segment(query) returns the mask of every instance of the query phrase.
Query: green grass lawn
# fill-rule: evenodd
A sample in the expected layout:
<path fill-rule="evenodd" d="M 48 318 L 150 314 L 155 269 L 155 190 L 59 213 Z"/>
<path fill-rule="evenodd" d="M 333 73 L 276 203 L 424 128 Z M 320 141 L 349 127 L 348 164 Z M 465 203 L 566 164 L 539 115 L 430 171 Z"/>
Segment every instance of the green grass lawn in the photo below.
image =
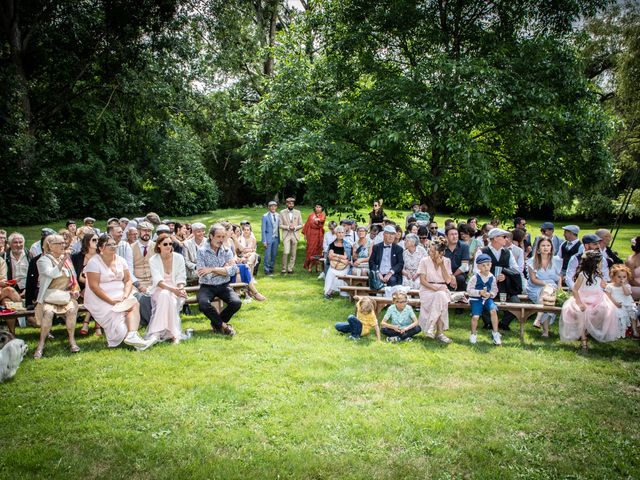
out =
<path fill-rule="evenodd" d="M 54 328 L 55 339 L 48 342 L 42 361 L 31 360 L 39 331 L 19 328 L 19 336 L 27 341 L 31 350 L 13 380 L 0 386 L 1 445 L 0 450 L 0 478 L 221 478 L 628 478 L 640 477 L 640 423 L 637 416 L 640 399 L 640 346 L 631 339 L 593 346 L 587 355 L 577 353 L 577 344 L 560 344 L 555 324 L 550 340 L 540 340 L 538 331 L 527 325 L 525 344 L 521 345 L 516 331 L 505 334 L 503 347 L 493 347 L 485 330 L 476 346 L 468 344 L 468 315 L 451 316 L 450 336 L 455 342 L 447 347 L 421 336 L 411 343 L 393 344 L 366 339 L 353 343 L 334 331 L 333 324 L 353 312 L 353 305 L 342 299 L 322 300 L 322 282 L 299 268 L 304 254 L 300 244 L 297 274 L 270 278 L 258 276 L 258 288 L 269 300 L 245 304 L 232 322 L 239 334 L 233 340 L 209 333 L 209 325 L 200 314 L 184 318 L 184 328 L 194 328 L 196 337 L 177 346 L 163 344 L 143 353 L 124 348 L 107 349 L 104 340 L 91 336 L 78 340 L 83 352 L 69 354 L 62 325 Z M 218 211 L 204 219 L 205 224 L 222 217 L 235 221 L 247 218 L 259 226 L 260 209 Z M 629 238 L 639 230 L 629 227 L 620 233 Z M 629 254 L 619 243 L 620 254 Z"/>

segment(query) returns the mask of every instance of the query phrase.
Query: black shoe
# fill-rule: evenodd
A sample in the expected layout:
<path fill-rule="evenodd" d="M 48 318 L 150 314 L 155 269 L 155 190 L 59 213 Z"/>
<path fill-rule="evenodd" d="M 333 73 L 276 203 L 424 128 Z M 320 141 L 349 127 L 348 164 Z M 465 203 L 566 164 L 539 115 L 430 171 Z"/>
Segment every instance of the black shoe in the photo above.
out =
<path fill-rule="evenodd" d="M 500 323 L 499 324 L 499 329 L 503 330 L 504 331 L 511 331 L 510 326 L 506 324 Z"/>

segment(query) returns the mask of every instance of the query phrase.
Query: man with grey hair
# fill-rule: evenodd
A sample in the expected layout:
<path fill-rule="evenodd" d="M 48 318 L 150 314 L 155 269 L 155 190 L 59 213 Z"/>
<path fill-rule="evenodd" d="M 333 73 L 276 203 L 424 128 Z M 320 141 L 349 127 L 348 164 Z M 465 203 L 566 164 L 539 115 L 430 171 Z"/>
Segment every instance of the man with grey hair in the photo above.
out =
<path fill-rule="evenodd" d="M 195 285 L 198 283 L 197 264 L 197 250 L 203 246 L 206 243 L 205 234 L 206 227 L 203 223 L 197 222 L 191 225 L 193 237 L 185 241 L 183 247 L 183 255 L 185 259 L 185 263 L 187 274 L 187 283 L 190 285 Z"/>
<path fill-rule="evenodd" d="M 119 223 L 114 225 L 109 225 L 107 228 L 107 233 L 115 240 L 117 247 L 116 254 L 124 259 L 127 264 L 129 268 L 130 272 L 133 272 L 133 252 L 129 243 L 125 240 L 123 240 L 123 230 Z"/>
<path fill-rule="evenodd" d="M 236 293 L 229 285 L 232 279 L 238 272 L 234 252 L 223 245 L 226 239 L 226 229 L 220 224 L 214 224 L 209 231 L 208 241 L 197 251 L 197 273 L 199 277 L 200 288 L 197 295 L 199 309 L 210 320 L 213 332 L 233 336 L 236 332 L 229 324 L 231 317 L 241 308 L 242 302 Z M 217 297 L 228 305 L 219 313 L 210 303 Z"/>
<path fill-rule="evenodd" d="M 608 229 L 603 228 L 596 230 L 595 234 L 601 239 L 600 244 L 600 249 L 607 263 L 609 269 L 616 264 L 620 264 L 624 263 L 623 260 L 618 257 L 617 252 L 615 252 L 611 249 L 610 245 L 612 238 L 611 232 Z"/>
<path fill-rule="evenodd" d="M 25 243 L 24 236 L 17 231 L 9 235 L 8 240 L 9 249 L 2 254 L 3 259 L 7 262 L 7 280 L 15 280 L 16 284 L 14 287 L 19 293 L 23 295 L 26 283 L 29 261 L 28 255 L 24 247 Z"/>

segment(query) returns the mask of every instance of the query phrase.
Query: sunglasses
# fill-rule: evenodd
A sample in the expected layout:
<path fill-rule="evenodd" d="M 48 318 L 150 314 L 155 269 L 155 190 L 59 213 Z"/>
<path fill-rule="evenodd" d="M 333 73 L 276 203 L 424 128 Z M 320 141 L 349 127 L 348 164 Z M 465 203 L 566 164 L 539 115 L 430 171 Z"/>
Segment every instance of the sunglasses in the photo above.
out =
<path fill-rule="evenodd" d="M 160 245 L 164 246 L 174 246 L 172 245 L 174 244 L 165 242 Z"/>
<path fill-rule="evenodd" d="M 92 242 L 96 242 L 99 240 L 97 238 L 93 238 L 89 241 Z"/>

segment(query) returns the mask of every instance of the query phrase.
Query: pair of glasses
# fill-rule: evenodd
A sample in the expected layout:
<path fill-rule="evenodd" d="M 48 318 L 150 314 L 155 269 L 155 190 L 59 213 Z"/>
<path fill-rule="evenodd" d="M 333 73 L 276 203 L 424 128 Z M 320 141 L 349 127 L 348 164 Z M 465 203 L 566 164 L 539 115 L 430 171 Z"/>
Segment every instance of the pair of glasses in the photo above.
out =
<path fill-rule="evenodd" d="M 166 242 L 161 244 L 163 246 L 173 246 L 172 243 L 168 243 Z"/>
<path fill-rule="evenodd" d="M 104 245 L 109 248 L 115 248 L 118 246 L 114 243 L 111 243 Z"/>
<path fill-rule="evenodd" d="M 66 243 L 64 242 L 51 242 L 50 245 L 63 245 Z"/>
<path fill-rule="evenodd" d="M 426 236 L 420 236 L 419 238 L 424 240 L 425 239 L 429 238 Z"/>
<path fill-rule="evenodd" d="M 429 227 L 430 230 L 437 230 L 438 227 Z"/>
<path fill-rule="evenodd" d="M 93 238 L 89 241 L 92 242 L 96 242 L 99 240 L 97 238 Z"/>

